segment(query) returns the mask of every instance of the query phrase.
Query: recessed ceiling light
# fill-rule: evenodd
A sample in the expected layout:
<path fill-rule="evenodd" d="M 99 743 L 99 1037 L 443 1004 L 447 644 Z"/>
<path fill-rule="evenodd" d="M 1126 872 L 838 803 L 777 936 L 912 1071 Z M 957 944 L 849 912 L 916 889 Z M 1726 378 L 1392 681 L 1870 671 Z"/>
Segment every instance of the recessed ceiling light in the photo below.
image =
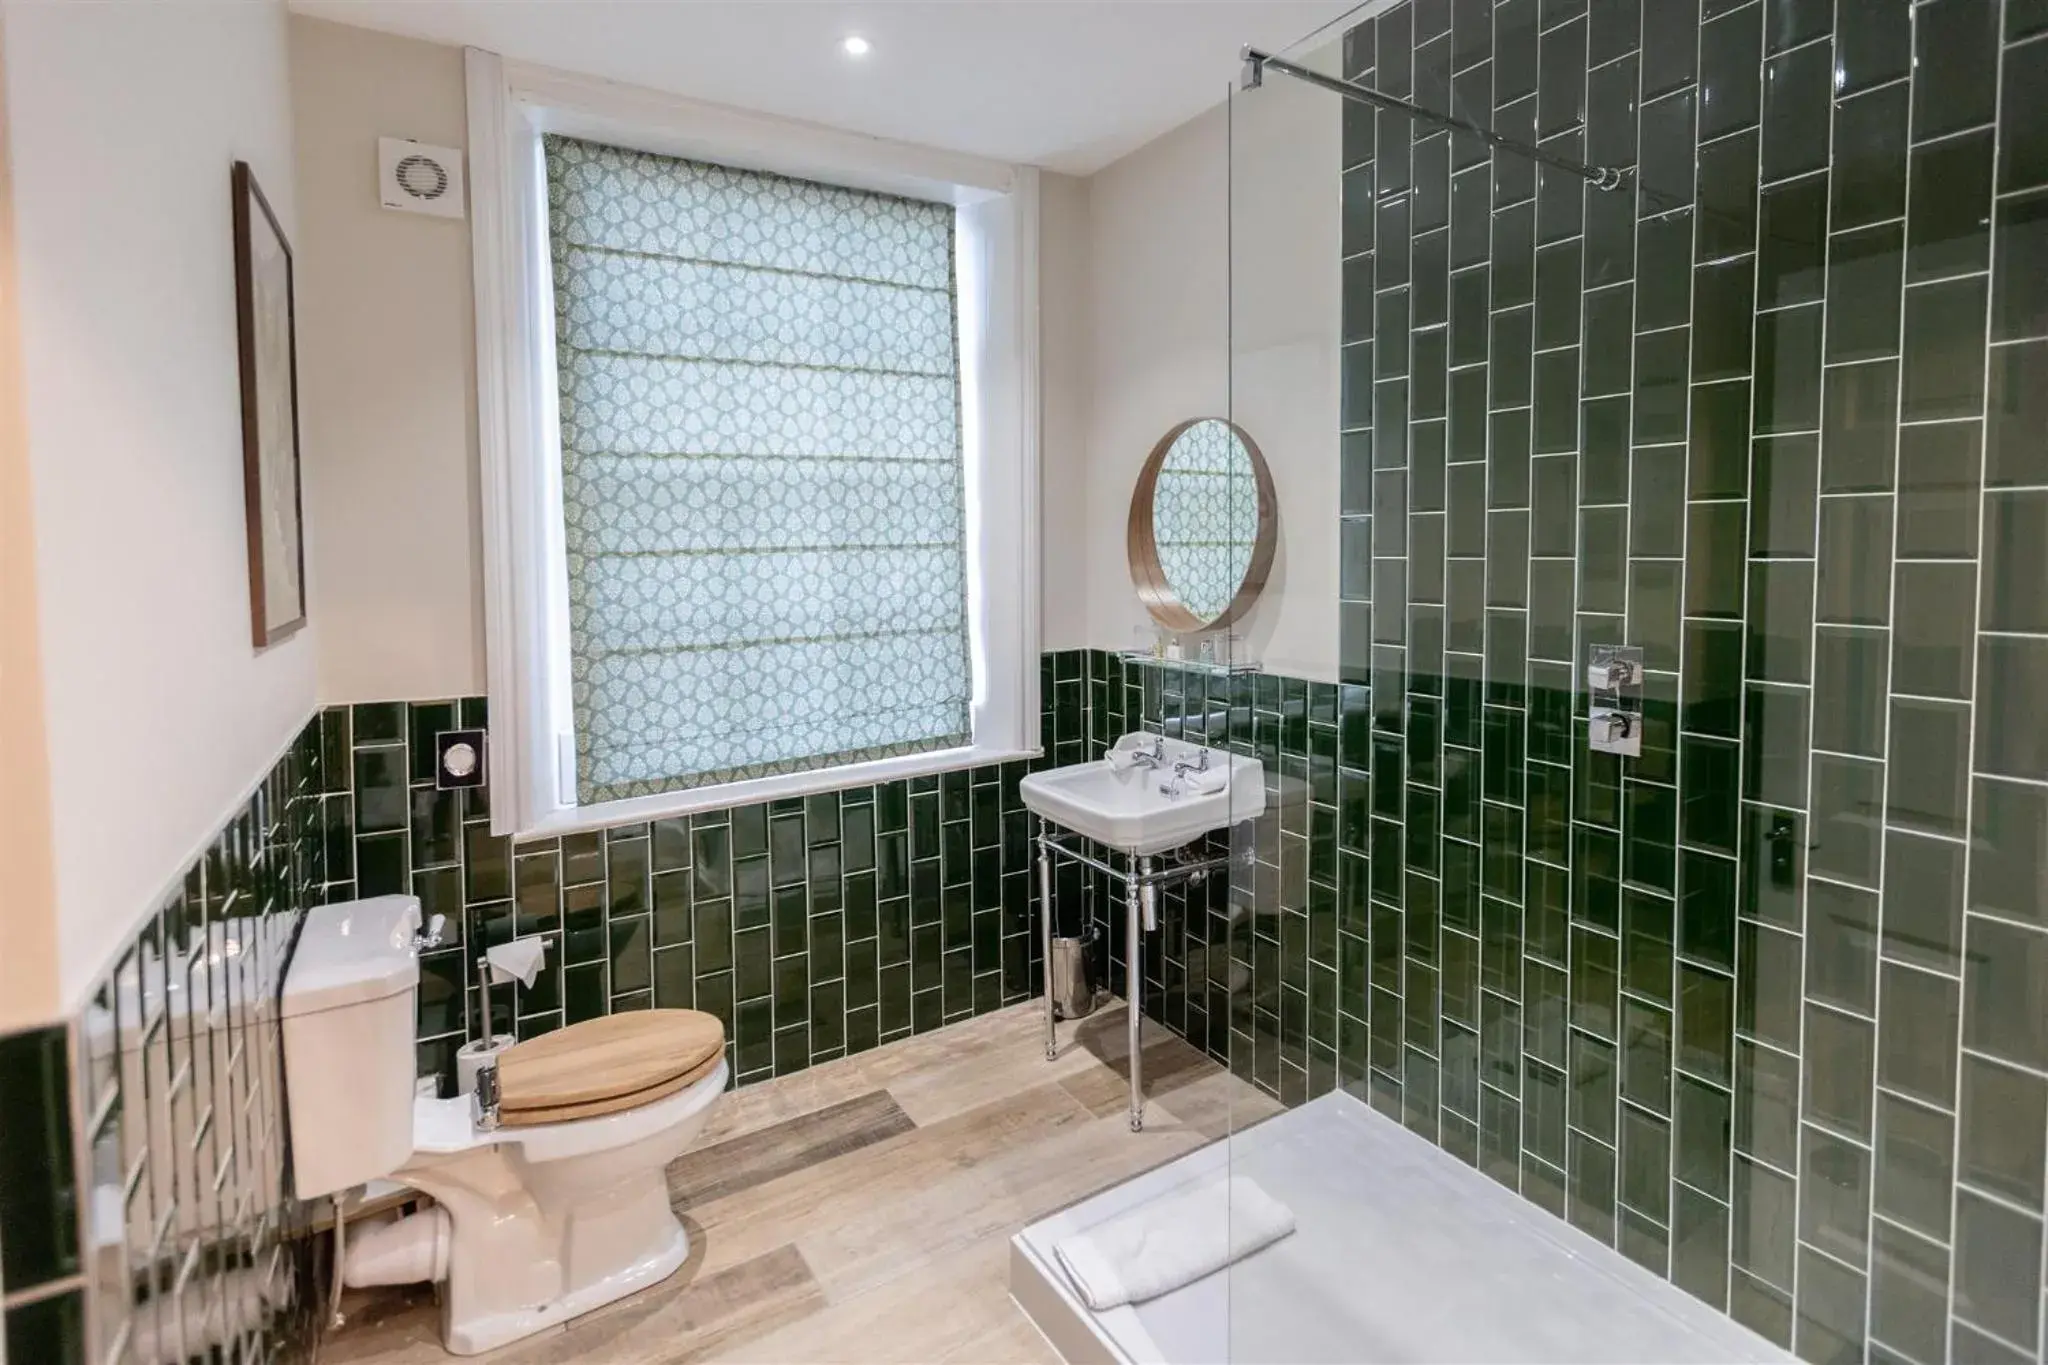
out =
<path fill-rule="evenodd" d="M 866 38 L 856 35 L 845 37 L 842 43 L 842 47 L 847 56 L 860 57 L 867 55 L 871 49 L 871 45 Z"/>

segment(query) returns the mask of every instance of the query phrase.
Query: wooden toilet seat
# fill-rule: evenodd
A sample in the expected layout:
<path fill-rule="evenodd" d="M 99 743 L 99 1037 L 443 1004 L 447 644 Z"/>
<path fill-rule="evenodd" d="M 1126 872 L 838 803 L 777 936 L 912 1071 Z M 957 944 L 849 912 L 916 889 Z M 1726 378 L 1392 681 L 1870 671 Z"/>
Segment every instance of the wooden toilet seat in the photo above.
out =
<path fill-rule="evenodd" d="M 509 1048 L 499 1059 L 500 1124 L 509 1127 L 556 1123 L 611 1114 L 666 1098 L 712 1074 L 723 1056 L 724 1028 L 716 1016 L 693 1010 L 667 1009 L 619 1013 L 578 1023 Z"/>

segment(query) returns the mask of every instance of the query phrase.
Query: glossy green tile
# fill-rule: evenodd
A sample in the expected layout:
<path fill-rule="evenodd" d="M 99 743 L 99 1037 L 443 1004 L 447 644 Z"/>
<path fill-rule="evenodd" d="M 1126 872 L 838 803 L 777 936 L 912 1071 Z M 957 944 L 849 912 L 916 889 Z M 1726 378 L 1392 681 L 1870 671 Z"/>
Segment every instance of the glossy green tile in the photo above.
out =
<path fill-rule="evenodd" d="M 2048 634 L 2048 605 L 2037 586 L 2048 579 L 2048 490 L 1994 493 L 1984 499 L 1983 560 L 1980 629 Z M 1945 578 L 1928 590 L 1933 597 L 1935 586 L 1946 591 L 1938 604 L 1954 615 L 1957 605 L 1952 600 L 1954 581 Z M 1963 604 L 1962 619 L 1967 626 L 1967 604 Z M 1967 658 L 1962 666 L 1967 676 Z"/>
<path fill-rule="evenodd" d="M 76 1288 L 18 1305 L 4 1312 L 5 1352 L 9 1360 L 47 1365 L 88 1365 L 85 1290 Z"/>
<path fill-rule="evenodd" d="M 2041 88 L 2048 79 L 2048 50 L 2032 44 L 2008 48 L 2004 53 L 1999 118 L 2004 134 L 1999 157 L 1999 190 L 2007 192 L 2048 184 L 2048 129 L 2044 129 L 2034 109 L 2027 103 L 2023 91 Z"/>
<path fill-rule="evenodd" d="M 1751 386 L 1746 378 L 1710 383 L 1696 383 L 1691 392 L 1686 495 L 1693 499 L 1741 499 L 1749 492 L 1750 470 Z M 1742 333 L 1742 347 L 1747 354 L 1748 334 L 1746 325 Z M 1747 375 L 1748 361 L 1742 361 L 1741 372 Z"/>
<path fill-rule="evenodd" d="M 1972 917 L 1965 930 L 1963 1033 L 1965 1046 L 1990 1056 L 2035 1069 L 2048 1070 L 2048 1022 L 2036 1006 L 2048 984 L 2048 934 L 1994 920 Z"/>
<path fill-rule="evenodd" d="M 1753 328 L 1754 261 L 1745 255 L 1702 265 L 1693 273 L 1692 380 L 1699 382 L 1746 377 L 1751 373 L 1751 347 Z"/>
<path fill-rule="evenodd" d="M 1759 438 L 1753 445 L 1750 497 L 1750 554 L 1755 557 L 1811 557 L 1814 551 L 1818 470 L 1818 441 L 1812 434 Z"/>
<path fill-rule="evenodd" d="M 1633 437 L 1640 444 L 1681 442 L 1685 439 L 1689 396 L 1687 385 L 1689 377 L 1688 332 L 1682 328 L 1637 336 L 1635 343 Z"/>
<path fill-rule="evenodd" d="M 1675 891 L 1675 847 L 1678 835 L 1678 799 L 1674 790 L 1657 784 L 1631 782 L 1626 785 L 1623 830 L 1623 859 L 1625 880 L 1667 892 Z"/>
<path fill-rule="evenodd" d="M 365 745 L 403 742 L 406 736 L 406 709 L 403 703 L 395 702 L 358 703 L 350 708 L 350 725 L 355 745 Z"/>
<path fill-rule="evenodd" d="M 1735 969 L 1736 884 L 1738 865 L 1736 859 L 1688 849 L 1680 854 L 1678 950 L 1691 959 L 1727 970 Z"/>
<path fill-rule="evenodd" d="M 1885 750 L 1886 691 L 1888 655 L 1884 633 L 1876 630 L 1822 627 L 1815 634 L 1814 695 L 1830 699 L 1831 704 L 1816 710 L 1813 731 L 1814 748 L 1832 753 L 1882 757 Z M 1837 612 L 1846 616 L 1870 611 L 1869 595 L 1856 587 L 1836 590 Z M 1868 578 L 1860 568 L 1852 571 L 1867 588 Z M 1821 593 L 1829 593 L 1824 581 Z"/>
<path fill-rule="evenodd" d="M 1725 1308 L 1730 1230 L 1729 1210 L 1725 1204 L 1681 1184 L 1674 1187 L 1673 1206 L 1671 1279 L 1676 1286 L 1718 1309 Z"/>
<path fill-rule="evenodd" d="M 1568 1217 L 1574 1226 L 1605 1244 L 1613 1245 L 1615 1234 L 1616 1155 L 1613 1148 L 1595 1141 L 1588 1135 L 1574 1131 L 1570 1136 Z"/>
<path fill-rule="evenodd" d="M 373 748 L 357 748 L 353 755 L 356 830 L 360 833 L 402 830 L 408 826 L 407 751 L 402 744 Z"/>
<path fill-rule="evenodd" d="M 1975 762 L 1979 772 L 2048 781 L 2048 720 L 2033 702 L 2048 688 L 2048 639 L 2022 636 L 1985 636 L 1979 638 Z"/>
<path fill-rule="evenodd" d="M 1584 297 L 1584 335 L 1582 375 L 1583 395 L 1589 398 L 1629 393 L 1631 377 L 1630 342 L 1634 291 L 1626 284 L 1589 291 Z"/>
<path fill-rule="evenodd" d="M 1670 1128 L 1665 1121 L 1624 1105 L 1621 1112 L 1618 1160 L 1619 1180 L 1618 1194 L 1622 1204 L 1660 1225 L 1668 1220 L 1672 1155 Z"/>
<path fill-rule="evenodd" d="M 1957 1057 L 1948 1034 L 1928 1028 L 1928 1021 L 1954 1018 L 1959 1005 L 1959 985 L 1951 978 L 1913 969 L 1895 962 L 1883 964 L 1879 1014 L 1877 1081 L 1886 1089 L 1944 1107 L 1955 1105 Z"/>
<path fill-rule="evenodd" d="M 1908 84 L 1895 83 L 1837 100 L 1829 165 L 1832 195 L 1831 226 L 1836 232 L 1898 217 L 1905 211 Z"/>
<path fill-rule="evenodd" d="M 1740 781 L 1740 750 L 1738 745 L 1690 735 L 1681 741 L 1680 839 L 1689 848 L 1706 849 L 1734 856 L 1738 850 L 1738 801 Z"/>
<path fill-rule="evenodd" d="M 1763 189 L 1760 194 L 1758 245 L 1758 307 L 1770 308 L 1815 301 L 1823 297 L 1828 191 L 1826 176 L 1810 176 Z"/>
<path fill-rule="evenodd" d="M 1896 521 L 1897 548 L 1901 558 L 1938 558 L 1975 559 L 1979 546 L 1978 534 L 1980 445 L 1978 425 L 1971 421 L 1906 427 L 1899 433 L 1899 476 Z M 1985 590 L 1988 599 L 2003 579 L 1995 572 L 1986 575 Z M 2007 544 L 1995 533 L 1987 538 L 1987 545 L 1995 551 Z"/>
<path fill-rule="evenodd" d="M 2038 1349 L 2041 1288 L 2037 1271 L 2041 1258 L 2042 1226 L 2041 1221 L 1963 1189 L 1957 1191 L 1954 1278 L 1955 1315 L 2029 1350 Z"/>
<path fill-rule="evenodd" d="M 1806 432 L 1817 427 L 1821 389 L 1823 305 L 1811 304 L 1764 313 L 1757 319 L 1754 401 L 1754 426 L 1759 434 Z"/>
<path fill-rule="evenodd" d="M 1918 147 L 1911 154 L 1911 198 L 1907 218 L 1907 283 L 1918 283 L 1984 269 L 1988 264 L 1991 223 L 1993 129 L 1986 129 Z"/>
<path fill-rule="evenodd" d="M 1766 1165 L 1738 1157 L 1733 1162 L 1731 1263 L 1760 1280 L 1788 1291 L 1793 1283 L 1793 1261 L 1797 1230 L 1797 1185 L 1790 1178 Z"/>
<path fill-rule="evenodd" d="M 1966 1054 L 1962 1056 L 1957 1177 L 1963 1182 L 2016 1203 L 2021 1208 L 2039 1211 L 2043 1205 L 2044 1134 L 2048 1134 L 2048 1080 L 2000 1063 Z"/>
<path fill-rule="evenodd" d="M 1725 1202 L 1729 1192 L 1729 1168 L 1732 1134 L 1732 1108 L 1730 1092 L 1682 1074 L 1677 1077 L 1674 1090 L 1673 1155 L 1672 1176 L 1696 1190 Z"/>
<path fill-rule="evenodd" d="M 360 837 L 355 841 L 356 876 L 356 894 L 364 898 L 393 894 L 406 894 L 409 890 L 409 872 L 407 866 L 407 835 L 402 829 L 394 832 Z"/>
<path fill-rule="evenodd" d="M 1772 682 L 1801 683 L 1810 682 L 1814 575 L 1812 563 L 1797 561 L 1760 561 L 1749 564 L 1745 674 L 1751 678 Z"/>
<path fill-rule="evenodd" d="M 1908 288 L 1905 293 L 1900 418 L 1906 422 L 1978 416 L 1983 410 L 1985 389 L 1979 348 L 1984 331 L 1985 280 L 1976 276 Z M 2048 265 L 2048 258 L 2028 265 Z"/>
<path fill-rule="evenodd" d="M 1763 66 L 1762 119 L 1762 177 L 1768 183 L 1820 168 L 1827 163 L 1831 74 L 1830 52 L 1827 44 L 1811 44 L 1768 59 Z"/>
<path fill-rule="evenodd" d="M 1803 1246 L 1798 1257 L 1799 1274 L 1793 1349 L 1801 1358 L 1811 1360 L 1862 1359 L 1866 1345 L 1867 1285 L 1863 1275 Z"/>
<path fill-rule="evenodd" d="M 1866 1019 L 1814 1004 L 1808 1004 L 1803 1042 L 1805 1086 L 1802 1099 L 1802 1115 L 1851 1134 L 1863 1137 L 1870 1132 L 1872 1074 L 1874 1058 L 1874 1030 Z"/>
<path fill-rule="evenodd" d="M 1674 907 L 1669 899 L 1631 887 L 1624 890 L 1623 926 L 1621 946 L 1622 984 L 1631 993 L 1669 1005 L 1671 1000 L 1674 927 Z"/>
<path fill-rule="evenodd" d="M 1971 820 L 1972 855 L 1968 891 L 1969 907 L 2004 918 L 2048 927 L 2048 897 L 2042 894 L 2048 883 L 2048 788 L 1980 777 L 1975 783 Z"/>
<path fill-rule="evenodd" d="M 1744 6 L 1699 27 L 1700 139 L 1706 141 L 1754 124 L 1758 117 L 1760 24 L 1761 8 Z"/>
<path fill-rule="evenodd" d="M 1828 243 L 1826 360 L 1835 363 L 1898 355 L 1901 306 L 1900 283 L 1903 258 L 1903 227 L 1895 222 L 1830 235 Z"/>
<path fill-rule="evenodd" d="M 1877 1100 L 1874 1201 L 1877 1212 L 1939 1240 L 1948 1240 L 1954 1172 L 1953 1148 L 1954 1140 L 1953 1120 L 1948 1113 L 1893 1096 L 1881 1094 Z"/>
<path fill-rule="evenodd" d="M 1680 963 L 1677 974 L 1677 1062 L 1680 1068 L 1708 1081 L 1727 1084 L 1730 1077 L 1733 1020 L 1733 979 L 1720 973 L 1688 963 Z"/>
<path fill-rule="evenodd" d="M 1894 487 L 1897 438 L 1898 362 L 1888 359 L 1828 368 L 1825 373 L 1822 418 L 1822 455 L 1821 492 L 1829 493 L 1884 491 Z"/>
<path fill-rule="evenodd" d="M 1915 17 L 1914 34 L 1915 102 L 1912 132 L 1914 141 L 1923 141 L 1991 121 L 1994 113 L 1999 17 L 1982 7 L 1959 0 L 1942 0 Z"/>
<path fill-rule="evenodd" d="M 1810 867 L 1833 881 L 1875 888 L 1878 884 L 1884 817 L 1884 767 L 1879 763 L 1827 754 L 1815 755 L 1812 770 L 1812 840 L 1810 846 Z"/>
<path fill-rule="evenodd" d="M 1904 1352 L 1908 1359 L 1942 1359 L 1946 1348 L 1949 1268 L 1949 1251 L 1939 1244 L 1880 1220 L 1873 1224 L 1871 1300 L 1871 1330 L 1873 1339 Z"/>
<path fill-rule="evenodd" d="M 1895 828 L 1887 831 L 1885 844 L 1884 945 L 1885 955 L 1953 975 L 1960 969 L 1963 898 L 1963 845 L 1952 840 L 1931 838 Z"/>
<path fill-rule="evenodd" d="M 1682 561 L 1635 559 L 1629 565 L 1629 596 L 1628 635 L 1643 649 L 1646 668 L 1675 672 L 1679 665 L 1682 571 Z M 1677 545 L 1676 539 L 1666 544 Z"/>
<path fill-rule="evenodd" d="M 80 1267 L 77 1224 L 78 1194 L 72 1179 L 73 1155 L 70 1115 L 70 1072 L 64 1028 L 48 1027 L 0 1035 L 0 1092 L 8 1096 L 6 1121 L 0 1124 L 0 1218 L 6 1225 L 6 1240 L 0 1244 L 0 1276 L 17 1291 L 34 1287 L 76 1272 Z"/>
<path fill-rule="evenodd" d="M 1713 617 L 1740 618 L 1743 610 L 1745 562 L 1746 508 L 1741 502 L 1696 502 L 1689 504 L 1685 544 L 1684 612 L 1687 617 Z"/>
<path fill-rule="evenodd" d="M 1871 1155 L 1867 1148 L 1810 1125 L 1802 1129 L 1802 1162 L 1800 1170 L 1800 1232 L 1802 1240 L 1824 1250 L 1837 1260 L 1861 1269 L 1867 1264 L 1871 1198 Z"/>
<path fill-rule="evenodd" d="M 1802 990 L 1803 941 L 1798 936 L 1758 924 L 1744 923 L 1739 927 L 1739 957 L 1736 981 L 1736 1028 L 1741 1032 L 1791 1052 L 1798 1047 Z"/>
<path fill-rule="evenodd" d="M 1787 1171 L 1796 1167 L 1800 1077 L 1797 1057 L 1744 1039 L 1736 1047 L 1737 1062 L 1733 1092 L 1733 1144 L 1736 1150 L 1756 1156 Z"/>

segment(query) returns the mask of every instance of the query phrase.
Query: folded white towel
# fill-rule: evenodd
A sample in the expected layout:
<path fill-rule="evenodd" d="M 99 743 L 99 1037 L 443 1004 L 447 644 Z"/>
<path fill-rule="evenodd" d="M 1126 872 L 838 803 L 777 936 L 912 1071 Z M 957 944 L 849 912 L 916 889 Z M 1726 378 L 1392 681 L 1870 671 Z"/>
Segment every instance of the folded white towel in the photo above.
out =
<path fill-rule="evenodd" d="M 1229 785 L 1230 773 L 1228 764 L 1216 764 L 1205 770 L 1188 773 L 1184 780 L 1184 790 L 1191 794 L 1205 795 L 1223 791 Z"/>
<path fill-rule="evenodd" d="M 1099 1311 L 1154 1298 L 1214 1273 L 1294 1232 L 1295 1216 L 1248 1177 L 1233 1177 L 1161 1197 L 1087 1231 L 1057 1242 L 1054 1253 L 1077 1291 L 1092 1310 Z"/>

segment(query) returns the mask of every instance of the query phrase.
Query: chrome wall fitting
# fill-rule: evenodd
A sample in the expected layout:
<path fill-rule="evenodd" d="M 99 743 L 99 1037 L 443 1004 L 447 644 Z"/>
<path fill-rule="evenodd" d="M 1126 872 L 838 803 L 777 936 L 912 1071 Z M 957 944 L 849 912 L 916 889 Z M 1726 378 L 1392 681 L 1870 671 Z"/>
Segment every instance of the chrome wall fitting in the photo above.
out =
<path fill-rule="evenodd" d="M 1631 173 L 1623 168 L 1592 166 L 1497 133 L 1476 122 L 1434 110 L 1353 82 L 1328 76 L 1248 45 L 1241 50 L 1240 91 L 1261 88 L 1264 72 L 1269 69 L 1324 89 L 1353 101 L 1383 108 L 1476 137 L 1491 146 L 1583 178 L 1599 190 L 1612 193 L 1626 187 Z"/>
<path fill-rule="evenodd" d="M 1640 647 L 1590 644 L 1584 682 L 1589 696 L 1588 721 L 1588 743 L 1590 750 L 1630 757 L 1641 756 L 1643 713 L 1643 659 Z"/>

